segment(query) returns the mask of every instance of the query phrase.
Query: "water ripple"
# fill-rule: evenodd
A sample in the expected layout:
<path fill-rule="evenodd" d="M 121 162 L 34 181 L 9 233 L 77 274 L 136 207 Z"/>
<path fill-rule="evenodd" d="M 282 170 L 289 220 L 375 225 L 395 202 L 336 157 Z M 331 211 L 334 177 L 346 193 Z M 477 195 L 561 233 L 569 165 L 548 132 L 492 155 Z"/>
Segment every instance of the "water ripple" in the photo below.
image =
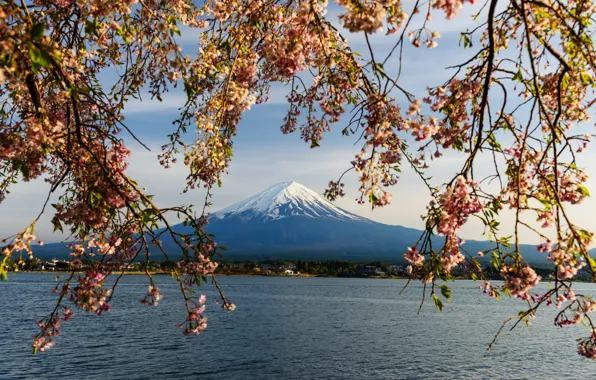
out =
<path fill-rule="evenodd" d="M 574 378 L 596 379 L 596 364 L 576 356 L 574 337 L 587 335 L 587 330 L 579 328 L 557 329 L 552 328 L 553 310 L 534 320 L 530 329 L 522 326 L 512 332 L 506 331 L 490 352 L 485 349 L 501 323 L 524 305 L 514 300 L 503 300 L 500 304 L 480 293 L 473 282 L 464 281 L 453 284 L 453 303 L 445 305 L 444 313 L 438 313 L 432 304 L 425 304 L 417 315 L 422 287 L 413 286 L 401 296 L 397 295 L 405 282 L 355 279 L 227 277 L 220 280 L 225 292 L 239 308 L 236 312 L 227 314 L 212 302 L 208 306 L 209 329 L 199 337 L 183 337 L 177 326 L 185 318 L 181 298 L 172 279 L 166 276 L 155 277 L 165 296 L 159 308 L 146 308 L 137 301 L 146 292 L 147 282 L 143 276 L 124 276 L 118 286 L 112 312 L 100 317 L 78 312 L 74 322 L 64 323 L 64 334 L 52 350 L 36 356 L 30 354 L 30 335 L 35 332 L 34 321 L 53 307 L 49 292 L 55 284 L 51 275 L 19 274 L 0 284 L 0 317 L 3 335 L 0 341 L 0 380 L 69 378 L 82 379 L 347 379 L 547 379 Z M 596 286 L 581 283 L 582 293 L 596 294 Z M 215 290 L 206 286 L 205 291 L 211 301 L 215 300 Z"/>

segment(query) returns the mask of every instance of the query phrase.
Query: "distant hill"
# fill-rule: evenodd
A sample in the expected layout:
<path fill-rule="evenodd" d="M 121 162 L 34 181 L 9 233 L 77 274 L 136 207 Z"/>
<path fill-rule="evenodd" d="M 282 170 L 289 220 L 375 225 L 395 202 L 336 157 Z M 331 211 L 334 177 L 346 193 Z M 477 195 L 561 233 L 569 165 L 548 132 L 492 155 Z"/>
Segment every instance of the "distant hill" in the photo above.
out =
<path fill-rule="evenodd" d="M 206 230 L 215 235 L 217 243 L 228 248 L 225 257 L 229 259 L 302 259 L 306 260 L 327 259 L 369 261 L 379 260 L 391 263 L 399 263 L 404 262 L 402 255 L 421 235 L 421 230 L 379 223 L 344 210 L 326 200 L 315 192 L 296 182 L 283 182 L 275 185 L 243 201 L 212 214 Z M 36 256 L 42 258 L 62 258 L 66 256 L 65 244 L 46 244 L 36 250 Z M 545 266 L 549 264 L 544 253 L 537 252 L 534 245 L 522 245 L 522 253 L 530 263 Z M 489 249 L 494 245 L 486 241 L 467 241 L 464 246 L 471 253 Z M 171 240 L 165 237 L 161 245 L 176 258 L 177 247 Z M 183 232 L 189 228 L 180 224 L 173 227 L 176 231 Z M 437 235 L 436 243 L 441 244 L 443 238 Z"/>

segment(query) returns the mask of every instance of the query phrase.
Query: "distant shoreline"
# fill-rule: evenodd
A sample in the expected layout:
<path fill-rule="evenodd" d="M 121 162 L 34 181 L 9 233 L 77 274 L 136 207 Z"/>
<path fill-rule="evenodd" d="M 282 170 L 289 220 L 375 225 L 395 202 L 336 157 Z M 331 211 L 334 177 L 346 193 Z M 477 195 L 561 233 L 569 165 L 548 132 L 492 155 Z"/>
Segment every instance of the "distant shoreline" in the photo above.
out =
<path fill-rule="evenodd" d="M 215 277 L 273 277 L 296 278 L 358 278 L 381 279 L 408 279 L 408 277 L 396 276 L 371 276 L 367 277 L 357 276 L 320 276 L 313 274 L 297 274 L 293 275 L 275 274 L 251 274 L 217 273 Z M 44 274 L 67 275 L 71 273 L 67 271 L 20 271 L 16 272 L 8 272 L 8 276 L 21 273 L 30 274 Z M 111 274 L 112 276 L 129 275 L 147 275 L 147 273 L 142 271 L 128 271 L 124 272 L 115 272 Z M 171 275 L 171 272 L 156 272 L 150 271 L 149 274 L 153 276 L 154 275 L 160 276 L 165 275 Z M 76 272 L 80 274 L 85 272 Z"/>

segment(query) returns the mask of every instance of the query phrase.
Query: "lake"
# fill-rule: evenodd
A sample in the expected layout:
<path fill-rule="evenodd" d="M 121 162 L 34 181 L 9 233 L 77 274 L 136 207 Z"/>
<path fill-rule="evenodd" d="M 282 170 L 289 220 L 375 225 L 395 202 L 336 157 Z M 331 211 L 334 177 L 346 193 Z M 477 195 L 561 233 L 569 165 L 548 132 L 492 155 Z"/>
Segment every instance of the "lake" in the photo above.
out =
<path fill-rule="evenodd" d="M 112 310 L 100 317 L 80 312 L 63 325 L 63 334 L 52 349 L 35 356 L 31 354 L 31 335 L 37 332 L 34 322 L 52 309 L 55 296 L 49 294 L 55 283 L 50 274 L 16 274 L 0 284 L 0 379 L 278 379 L 548 379 L 575 378 L 596 379 L 596 362 L 577 356 L 575 338 L 589 335 L 583 327 L 556 328 L 551 320 L 557 309 L 543 310 L 529 328 L 521 324 L 513 331 L 505 331 L 491 351 L 485 350 L 502 322 L 523 307 L 522 301 L 506 299 L 498 302 L 482 293 L 471 280 L 452 283 L 452 303 L 446 303 L 443 312 L 438 312 L 430 300 L 417 315 L 422 289 L 419 284 L 412 285 L 400 296 L 405 280 L 321 278 L 253 277 L 221 277 L 219 281 L 225 293 L 238 307 L 230 314 L 215 305 L 214 288 L 207 285 L 204 289 L 208 297 L 208 328 L 201 336 L 184 337 L 177 326 L 186 317 L 176 281 L 167 276 L 154 276 L 165 297 L 157 308 L 145 307 L 137 301 L 145 295 L 148 283 L 145 276 L 124 276 L 117 288 Z M 595 284 L 577 284 L 576 293 L 596 294 Z"/>

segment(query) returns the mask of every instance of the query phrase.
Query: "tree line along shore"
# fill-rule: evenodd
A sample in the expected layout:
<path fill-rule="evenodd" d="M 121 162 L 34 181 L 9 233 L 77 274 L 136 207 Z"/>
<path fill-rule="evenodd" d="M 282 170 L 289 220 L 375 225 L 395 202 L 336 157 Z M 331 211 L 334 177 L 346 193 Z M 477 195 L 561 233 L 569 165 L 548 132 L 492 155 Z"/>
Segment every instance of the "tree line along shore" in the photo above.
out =
<path fill-rule="evenodd" d="M 283 276 L 306 277 L 350 277 L 373 278 L 409 278 L 408 266 L 404 264 L 390 264 L 378 261 L 366 262 L 356 262 L 336 260 L 270 260 L 258 261 L 244 260 L 240 261 L 222 260 L 214 274 L 228 276 Z M 9 262 L 8 268 L 10 272 L 30 272 L 57 273 L 69 271 L 69 261 L 55 259 L 46 261 L 34 258 Z M 177 261 L 141 261 L 133 263 L 118 273 L 131 274 L 170 274 L 176 267 Z M 484 271 L 486 279 L 497 280 L 501 279 L 500 274 L 493 268 L 487 266 Z M 474 275 L 461 271 L 452 273 L 454 278 L 465 279 L 477 279 Z M 548 268 L 536 268 L 537 273 L 547 279 L 552 270 Z M 589 280 L 589 273 L 579 272 L 577 280 Z M 84 267 L 91 267 L 94 263 L 91 259 L 83 262 Z"/>

